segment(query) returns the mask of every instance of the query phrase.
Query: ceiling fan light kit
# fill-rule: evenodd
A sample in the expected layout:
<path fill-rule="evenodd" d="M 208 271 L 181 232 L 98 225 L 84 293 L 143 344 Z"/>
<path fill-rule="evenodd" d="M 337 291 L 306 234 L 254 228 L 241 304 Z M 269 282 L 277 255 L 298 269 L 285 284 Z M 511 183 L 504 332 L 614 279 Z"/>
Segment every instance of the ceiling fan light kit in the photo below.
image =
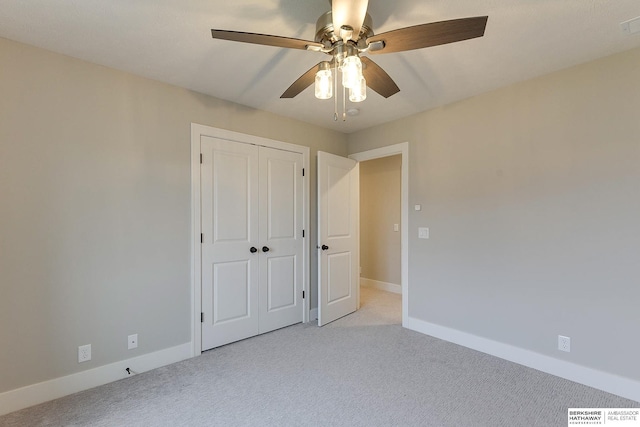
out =
<path fill-rule="evenodd" d="M 366 98 L 366 80 L 362 72 L 363 66 L 357 50 L 353 46 L 348 45 L 343 49 L 337 49 L 338 53 L 335 54 L 332 62 L 327 61 L 320 62 L 317 66 L 318 70 L 315 75 L 315 96 L 319 99 L 330 99 L 333 95 L 333 85 L 337 86 L 333 80 L 337 79 L 338 69 L 342 76 L 341 81 L 343 87 L 349 89 L 349 100 L 352 102 L 363 102 Z M 333 74 L 331 68 L 331 63 L 336 64 L 340 64 Z M 349 30 L 346 34 L 352 34 Z M 346 56 L 342 53 L 346 51 Z"/>
<path fill-rule="evenodd" d="M 483 36 L 488 18 L 484 16 L 458 19 L 424 24 L 398 29 L 375 35 L 372 29 L 373 23 L 368 12 L 368 0 L 332 0 L 332 10 L 324 14 L 317 20 L 315 39 L 312 41 L 262 34 L 212 29 L 212 37 L 217 39 L 320 52 L 332 56 L 332 61 L 322 61 L 303 74 L 282 94 L 280 98 L 293 98 L 315 82 L 315 96 L 319 99 L 330 99 L 335 95 L 334 120 L 337 120 L 338 70 L 341 74 L 343 115 L 346 120 L 346 90 L 349 89 L 349 99 L 352 103 L 365 101 L 367 86 L 382 96 L 387 98 L 400 91 L 393 79 L 380 67 L 368 57 L 360 57 L 361 54 L 377 54 L 399 52 L 451 43 Z"/>

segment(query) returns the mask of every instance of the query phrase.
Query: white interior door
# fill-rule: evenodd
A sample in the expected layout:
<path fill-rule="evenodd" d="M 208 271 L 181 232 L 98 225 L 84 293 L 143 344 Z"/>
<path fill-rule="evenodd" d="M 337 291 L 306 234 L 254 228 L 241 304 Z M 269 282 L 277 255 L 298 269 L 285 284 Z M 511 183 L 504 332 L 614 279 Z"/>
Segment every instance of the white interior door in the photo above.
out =
<path fill-rule="evenodd" d="M 202 326 L 202 349 L 204 350 L 259 334 L 259 312 L 258 308 L 259 264 L 260 251 L 251 252 L 251 248 L 259 248 L 259 152 L 256 146 L 231 142 L 220 139 L 203 136 L 201 142 L 202 163 L 201 170 L 202 252 L 202 311 L 204 316 Z"/>
<path fill-rule="evenodd" d="M 318 152 L 318 259 L 319 265 L 318 276 L 318 325 L 322 326 L 357 310 L 359 265 L 358 246 L 359 173 L 357 161 L 323 152 Z"/>
<path fill-rule="evenodd" d="M 302 321 L 303 259 L 303 208 L 302 199 L 303 195 L 302 154 L 263 147 L 260 147 L 260 274 L 261 281 L 260 290 L 260 334 Z"/>

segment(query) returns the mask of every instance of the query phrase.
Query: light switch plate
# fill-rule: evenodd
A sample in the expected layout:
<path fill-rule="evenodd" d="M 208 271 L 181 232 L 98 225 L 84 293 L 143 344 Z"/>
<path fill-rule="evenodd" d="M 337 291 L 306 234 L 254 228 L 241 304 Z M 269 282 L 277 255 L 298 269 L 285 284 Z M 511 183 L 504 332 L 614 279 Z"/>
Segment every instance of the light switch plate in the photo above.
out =
<path fill-rule="evenodd" d="M 398 232 L 399 230 L 399 224 L 394 224 L 393 226 L 393 230 L 394 232 Z"/>
<path fill-rule="evenodd" d="M 414 209 L 415 211 L 419 211 L 421 210 L 421 206 L 420 204 L 416 204 L 415 206 L 414 204 Z"/>
<path fill-rule="evenodd" d="M 421 239 L 429 239 L 429 228 L 425 227 L 419 227 L 418 230 L 418 237 Z"/>

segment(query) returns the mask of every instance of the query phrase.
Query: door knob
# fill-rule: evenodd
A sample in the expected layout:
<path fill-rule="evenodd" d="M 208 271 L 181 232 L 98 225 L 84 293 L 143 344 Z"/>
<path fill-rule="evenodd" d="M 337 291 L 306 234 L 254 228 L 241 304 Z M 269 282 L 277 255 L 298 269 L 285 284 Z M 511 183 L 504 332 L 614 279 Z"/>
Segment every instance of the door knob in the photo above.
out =
<path fill-rule="evenodd" d="M 262 249 L 263 252 L 267 252 L 271 249 L 269 247 L 265 246 L 263 246 Z"/>
<path fill-rule="evenodd" d="M 321 249 L 323 250 L 327 250 L 330 248 L 326 245 L 322 245 Z"/>
<path fill-rule="evenodd" d="M 255 253 L 259 250 L 255 247 L 251 247 L 250 250 L 251 253 Z"/>

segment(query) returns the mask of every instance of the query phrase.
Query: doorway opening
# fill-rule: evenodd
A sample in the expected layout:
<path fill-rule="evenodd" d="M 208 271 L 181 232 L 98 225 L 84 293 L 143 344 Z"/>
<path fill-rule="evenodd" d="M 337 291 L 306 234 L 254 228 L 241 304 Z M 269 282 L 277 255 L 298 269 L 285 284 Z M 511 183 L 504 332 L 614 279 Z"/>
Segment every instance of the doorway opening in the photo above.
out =
<path fill-rule="evenodd" d="M 372 169 L 374 174 L 387 170 L 390 178 L 395 172 L 395 184 L 383 182 L 380 177 L 371 179 L 369 184 L 361 182 L 360 227 L 360 252 L 362 272 L 361 277 L 361 284 L 372 287 L 402 294 L 402 325 L 406 327 L 408 318 L 408 157 L 408 142 L 352 154 L 348 157 L 360 162 L 361 172 L 361 179 L 363 169 L 368 173 L 367 169 Z M 396 191 L 395 197 L 390 193 L 388 202 L 393 203 L 393 198 L 398 203 L 399 217 L 390 207 L 389 212 L 378 212 L 374 215 L 367 216 L 367 210 L 374 208 L 366 203 L 370 200 L 377 200 L 379 195 L 367 196 L 368 192 L 383 192 L 383 190 L 377 188 L 378 183 L 385 187 L 384 192 Z M 392 231 L 386 237 L 382 236 L 389 227 Z M 383 260 L 384 266 L 371 264 Z M 384 248 L 385 243 L 398 246 Z M 366 185 L 371 185 L 375 188 L 366 189 Z M 365 261 L 363 257 L 374 257 Z M 399 232 L 394 231 L 397 223 Z M 379 163 L 367 161 L 380 160 Z M 399 186 L 396 184 L 399 177 Z M 374 277 L 365 277 L 370 274 Z M 399 264 L 399 275 L 397 270 Z"/>
<path fill-rule="evenodd" d="M 359 278 L 360 292 L 360 307 L 366 309 L 375 307 L 382 317 L 394 323 L 401 323 L 401 236 L 400 232 L 401 216 L 401 176 L 402 158 L 400 154 L 364 161 L 359 163 L 360 183 L 359 236 L 360 240 L 359 261 L 360 274 Z M 385 291 L 398 295 L 384 295 Z"/>

